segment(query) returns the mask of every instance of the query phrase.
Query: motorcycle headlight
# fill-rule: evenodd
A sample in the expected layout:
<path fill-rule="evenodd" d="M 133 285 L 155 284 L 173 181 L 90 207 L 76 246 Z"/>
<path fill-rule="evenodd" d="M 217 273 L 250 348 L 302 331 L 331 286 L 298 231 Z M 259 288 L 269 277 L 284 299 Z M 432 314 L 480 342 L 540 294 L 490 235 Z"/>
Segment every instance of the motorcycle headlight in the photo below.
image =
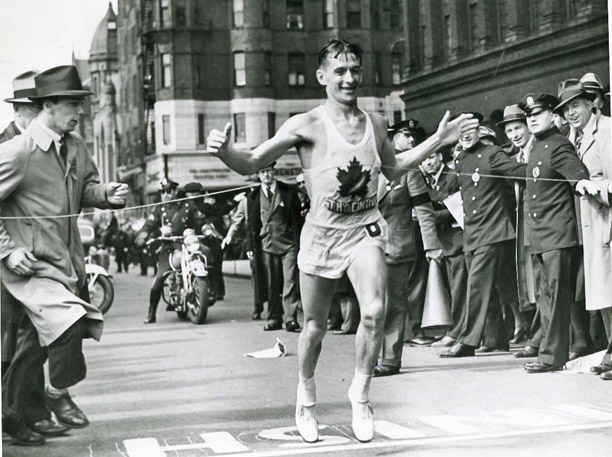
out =
<path fill-rule="evenodd" d="M 196 241 L 197 242 L 194 242 L 187 244 L 187 249 L 189 253 L 193 253 L 199 251 L 200 249 L 200 243 Z"/>
<path fill-rule="evenodd" d="M 91 256 L 95 255 L 97 252 L 97 248 L 94 246 L 90 246 L 88 250 L 88 255 Z"/>

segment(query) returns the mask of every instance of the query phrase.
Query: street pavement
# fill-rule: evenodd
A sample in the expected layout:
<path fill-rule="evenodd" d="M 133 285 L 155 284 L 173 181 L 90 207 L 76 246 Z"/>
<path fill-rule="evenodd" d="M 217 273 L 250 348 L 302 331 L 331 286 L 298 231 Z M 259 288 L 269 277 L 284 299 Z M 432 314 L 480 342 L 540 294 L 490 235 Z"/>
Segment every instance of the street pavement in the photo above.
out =
<path fill-rule="evenodd" d="M 350 407 L 346 394 L 354 369 L 354 336 L 327 334 L 316 377 L 321 438 L 317 444 L 303 443 L 295 431 L 293 419 L 297 369 L 297 333 L 263 331 L 264 321 L 251 321 L 251 285 L 247 278 L 227 278 L 227 298 L 210 309 L 207 323 L 200 327 L 180 320 L 160 304 L 157 324 L 143 325 L 152 277 L 140 277 L 134 269 L 128 274 L 115 274 L 115 303 L 107 314 L 105 332 L 101 342 L 87 341 L 84 349 L 89 368 L 87 379 L 71 390 L 75 400 L 92 421 L 90 427 L 48 441 L 44 447 L 28 448 L 11 445 L 9 439 L 3 439 L 3 456 L 86 457 L 185 457 L 214 455 L 259 457 L 315 455 L 354 456 L 552 456 L 612 456 L 612 384 L 595 376 L 563 373 L 531 375 L 524 373 L 523 362 L 506 353 L 455 360 L 437 358 L 437 349 L 406 346 L 401 374 L 373 380 L 371 395 L 377 421 L 377 433 L 372 443 L 362 444 L 353 438 L 350 426 Z M 244 353 L 272 347 L 278 337 L 287 347 L 286 357 L 271 359 L 245 358 Z"/>

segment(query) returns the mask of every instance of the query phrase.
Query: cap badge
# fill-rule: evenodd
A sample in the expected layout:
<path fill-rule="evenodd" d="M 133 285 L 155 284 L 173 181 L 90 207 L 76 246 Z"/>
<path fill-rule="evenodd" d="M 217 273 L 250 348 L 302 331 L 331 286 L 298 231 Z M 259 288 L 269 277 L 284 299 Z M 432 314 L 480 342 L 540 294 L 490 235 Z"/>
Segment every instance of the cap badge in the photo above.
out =
<path fill-rule="evenodd" d="M 535 103 L 534 98 L 530 96 L 528 98 L 527 96 L 526 102 L 528 106 L 533 106 Z"/>

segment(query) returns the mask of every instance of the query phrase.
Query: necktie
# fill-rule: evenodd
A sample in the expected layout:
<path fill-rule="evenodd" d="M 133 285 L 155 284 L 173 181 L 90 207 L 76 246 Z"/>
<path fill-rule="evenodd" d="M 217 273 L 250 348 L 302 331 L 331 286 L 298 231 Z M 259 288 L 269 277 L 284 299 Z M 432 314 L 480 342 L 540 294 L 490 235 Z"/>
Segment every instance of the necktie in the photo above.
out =
<path fill-rule="evenodd" d="M 583 130 L 579 129 L 581 130 L 578 130 L 575 143 L 575 148 L 577 153 L 580 153 L 581 141 L 582 143 L 583 135 Z"/>
<path fill-rule="evenodd" d="M 60 141 L 60 146 L 59 153 L 61 158 L 64 165 L 66 165 L 66 161 L 68 149 L 67 148 L 66 141 L 64 136 L 63 135 Z"/>

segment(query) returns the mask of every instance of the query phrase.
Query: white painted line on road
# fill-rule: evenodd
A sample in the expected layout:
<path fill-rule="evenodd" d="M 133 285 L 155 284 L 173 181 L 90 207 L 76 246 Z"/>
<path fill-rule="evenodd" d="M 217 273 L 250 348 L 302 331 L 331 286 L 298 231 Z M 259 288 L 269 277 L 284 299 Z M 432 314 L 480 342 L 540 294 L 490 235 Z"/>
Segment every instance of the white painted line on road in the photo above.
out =
<path fill-rule="evenodd" d="M 381 420 L 379 421 L 375 421 L 375 429 L 376 433 L 380 434 L 390 439 L 412 439 L 425 437 L 426 435 L 424 433 L 387 421 Z"/>
<path fill-rule="evenodd" d="M 338 432 L 332 428 L 325 425 L 319 425 L 320 434 L 319 435 L 319 440 L 315 443 L 305 443 L 299 435 L 295 433 L 297 430 L 296 426 L 291 426 L 272 429 L 264 430 L 258 434 L 258 438 L 272 441 L 283 442 L 278 447 L 285 448 L 298 448 L 339 445 L 352 442 L 349 438 L 342 436 L 325 434 L 324 431 Z"/>
<path fill-rule="evenodd" d="M 565 404 L 561 405 L 550 406 L 553 409 L 558 410 L 568 414 L 577 416 L 584 417 L 591 419 L 609 421 L 607 420 L 612 420 L 612 411 L 608 410 L 597 409 L 576 404 Z"/>
<path fill-rule="evenodd" d="M 166 457 L 165 452 L 161 448 L 156 438 L 144 438 L 142 439 L 131 439 L 123 441 L 128 457 Z"/>

